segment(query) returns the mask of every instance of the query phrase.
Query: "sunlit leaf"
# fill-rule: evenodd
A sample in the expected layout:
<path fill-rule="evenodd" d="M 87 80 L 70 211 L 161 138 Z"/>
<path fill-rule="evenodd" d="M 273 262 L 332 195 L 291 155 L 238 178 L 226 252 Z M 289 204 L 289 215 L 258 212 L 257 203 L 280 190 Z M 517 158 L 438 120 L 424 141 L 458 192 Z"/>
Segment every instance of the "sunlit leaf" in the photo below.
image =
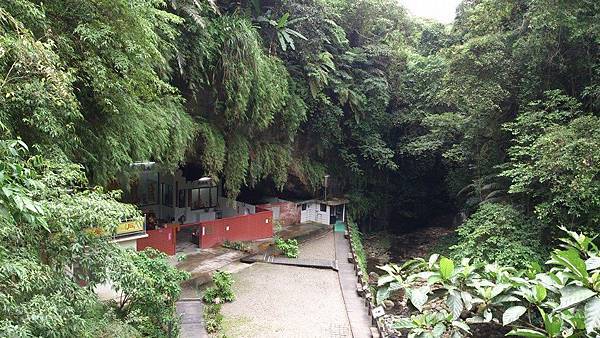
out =
<path fill-rule="evenodd" d="M 519 319 L 527 310 L 528 309 L 523 306 L 514 306 L 505 310 L 502 317 L 502 321 L 503 325 L 507 325 Z"/>

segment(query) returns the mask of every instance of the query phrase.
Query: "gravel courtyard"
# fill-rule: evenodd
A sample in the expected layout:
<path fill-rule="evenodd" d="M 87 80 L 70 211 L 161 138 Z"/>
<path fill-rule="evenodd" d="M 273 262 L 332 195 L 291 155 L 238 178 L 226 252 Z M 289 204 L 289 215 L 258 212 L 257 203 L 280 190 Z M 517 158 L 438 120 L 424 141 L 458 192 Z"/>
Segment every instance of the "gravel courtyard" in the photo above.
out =
<path fill-rule="evenodd" d="M 224 334 L 229 337 L 352 337 L 336 271 L 329 270 L 259 263 L 258 262 L 234 275 L 236 300 L 223 306 L 222 312 L 224 316 Z M 329 232 L 324 236 L 301 245 L 300 250 L 300 258 L 335 259 L 333 233 Z"/>

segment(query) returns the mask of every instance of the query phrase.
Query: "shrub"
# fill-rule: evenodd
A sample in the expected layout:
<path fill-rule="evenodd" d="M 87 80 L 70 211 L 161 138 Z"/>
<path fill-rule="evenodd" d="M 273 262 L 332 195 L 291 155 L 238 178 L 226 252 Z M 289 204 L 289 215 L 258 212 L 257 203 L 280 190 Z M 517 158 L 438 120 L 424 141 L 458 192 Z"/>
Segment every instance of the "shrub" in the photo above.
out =
<path fill-rule="evenodd" d="M 220 311 L 222 304 L 207 304 L 204 308 L 204 321 L 205 327 L 208 333 L 215 333 L 221 330 L 222 326 L 223 316 Z"/>
<path fill-rule="evenodd" d="M 145 336 L 160 337 L 177 334 L 179 321 L 179 317 L 176 313 L 175 304 L 181 293 L 180 283 L 190 277 L 189 273 L 176 269 L 169 264 L 167 255 L 154 249 L 148 248 L 141 252 L 123 250 L 120 258 L 110 270 L 110 279 L 112 280 L 114 289 L 123 295 L 119 300 L 113 304 L 117 315 L 131 322 L 136 329 Z"/>
<path fill-rule="evenodd" d="M 283 228 L 282 224 L 280 220 L 275 220 L 273 223 L 273 233 L 279 233 Z"/>
<path fill-rule="evenodd" d="M 390 264 L 381 268 L 389 273 L 379 278 L 378 302 L 389 297 L 388 287 L 403 288 L 415 315 L 396 319 L 394 327 L 399 330 L 409 330 L 409 336 L 420 337 L 465 337 L 471 335 L 471 324 L 491 324 L 501 326 L 512 336 L 540 338 L 555 337 L 600 337 L 600 253 L 592 238 L 560 228 L 569 235 L 561 240 L 561 245 L 553 251 L 544 269 L 533 261 L 523 270 L 492 264 L 474 263 L 466 257 L 459 262 L 434 254 L 427 261 L 421 258 L 409 261 L 400 266 Z"/>
<path fill-rule="evenodd" d="M 522 214 L 509 205 L 490 203 L 486 203 L 481 206 L 478 211 L 471 215 L 467 221 L 457 229 L 458 235 L 458 243 L 450 248 L 453 257 L 459 259 L 465 257 L 470 257 L 476 262 L 496 262 L 500 264 L 521 268 L 529 261 L 540 261 L 543 256 L 543 251 L 541 241 L 541 230 L 539 224 L 529 220 Z"/>
<path fill-rule="evenodd" d="M 277 237 L 275 241 L 277 248 L 281 250 L 286 257 L 295 258 L 297 258 L 299 253 L 299 249 L 298 242 L 296 239 L 291 239 L 285 240 L 279 237 Z"/>
<path fill-rule="evenodd" d="M 368 283 L 367 260 L 366 253 L 365 253 L 362 241 L 362 236 L 358 228 L 357 224 L 351 221 L 352 222 L 348 222 L 348 227 L 350 238 L 351 243 L 355 253 L 357 257 L 357 264 L 362 272 L 362 278 L 364 283 Z"/>
<path fill-rule="evenodd" d="M 222 245 L 223 247 L 235 250 L 242 251 L 246 251 L 248 250 L 248 246 L 245 243 L 237 241 L 233 241 L 233 242 L 227 240 L 222 243 Z"/>
<path fill-rule="evenodd" d="M 232 289 L 232 285 L 234 281 L 230 273 L 223 271 L 218 271 L 213 274 L 212 279 L 214 286 L 207 288 L 204 294 L 203 299 L 206 303 L 215 304 L 219 304 L 225 302 L 230 302 L 234 300 L 235 296 Z"/>
<path fill-rule="evenodd" d="M 513 135 L 513 144 L 508 150 L 510 161 L 501 175 L 511 179 L 510 193 L 524 198 L 530 206 L 533 206 L 537 217 L 545 224 L 555 224 L 564 226 L 572 230 L 583 230 L 591 234 L 597 233 L 600 219 L 600 184 L 598 178 L 600 171 L 598 164 L 600 160 L 600 118 L 584 111 L 580 101 L 557 90 L 545 91 L 543 100 L 535 101 L 525 105 L 514 121 L 503 127 Z"/>

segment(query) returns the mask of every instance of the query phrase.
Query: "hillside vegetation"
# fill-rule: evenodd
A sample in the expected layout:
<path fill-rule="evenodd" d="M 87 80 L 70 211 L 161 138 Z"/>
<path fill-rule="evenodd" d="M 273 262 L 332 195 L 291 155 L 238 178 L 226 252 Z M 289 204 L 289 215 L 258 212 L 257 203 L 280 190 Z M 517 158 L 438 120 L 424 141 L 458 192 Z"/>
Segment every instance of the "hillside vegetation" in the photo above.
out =
<path fill-rule="evenodd" d="M 525 267 L 531 262 L 542 262 L 564 234 L 558 228 L 594 236 L 600 228 L 600 2 L 589 0 L 464 0 L 459 6 L 452 26 L 412 17 L 396 0 L 25 0 L 0 0 L 0 191 L 0 335 L 108 336 L 167 335 L 177 329 L 171 317 L 181 275 L 165 267 L 164 275 L 152 273 L 166 263 L 155 253 L 132 255 L 118 251 L 91 229 L 102 228 L 109 234 L 121 219 L 140 216 L 133 207 L 120 203 L 114 187 L 130 179 L 132 162 L 151 160 L 172 171 L 184 162 L 193 163 L 221 182 L 230 198 L 248 191 L 308 198 L 320 192 L 324 174 L 331 175 L 331 191 L 351 198 L 350 214 L 363 232 L 385 229 L 396 233 L 427 225 L 450 225 L 452 217 L 460 221 L 452 258 Z M 92 287 L 110 277 L 123 279 L 121 287 L 129 293 L 139 292 L 129 273 L 151 274 L 146 283 L 158 283 L 161 303 L 153 303 L 157 296 L 144 293 L 131 298 L 131 304 L 104 305 L 92 294 Z M 120 259 L 133 271 L 111 271 L 108 261 Z M 86 273 L 76 277 L 62 268 L 77 265 Z M 148 315 L 152 308 L 163 311 L 158 319 Z"/>

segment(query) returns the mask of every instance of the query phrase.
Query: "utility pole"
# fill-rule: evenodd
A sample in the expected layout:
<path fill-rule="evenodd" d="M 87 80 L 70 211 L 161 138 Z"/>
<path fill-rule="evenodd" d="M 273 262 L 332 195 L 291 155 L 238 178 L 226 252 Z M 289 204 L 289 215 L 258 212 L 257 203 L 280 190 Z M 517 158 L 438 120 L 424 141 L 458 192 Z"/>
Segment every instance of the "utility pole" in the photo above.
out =
<path fill-rule="evenodd" d="M 324 184 L 323 182 L 324 190 L 324 201 L 328 200 L 327 199 L 327 194 L 328 180 L 330 176 L 328 174 L 324 176 Z"/>

